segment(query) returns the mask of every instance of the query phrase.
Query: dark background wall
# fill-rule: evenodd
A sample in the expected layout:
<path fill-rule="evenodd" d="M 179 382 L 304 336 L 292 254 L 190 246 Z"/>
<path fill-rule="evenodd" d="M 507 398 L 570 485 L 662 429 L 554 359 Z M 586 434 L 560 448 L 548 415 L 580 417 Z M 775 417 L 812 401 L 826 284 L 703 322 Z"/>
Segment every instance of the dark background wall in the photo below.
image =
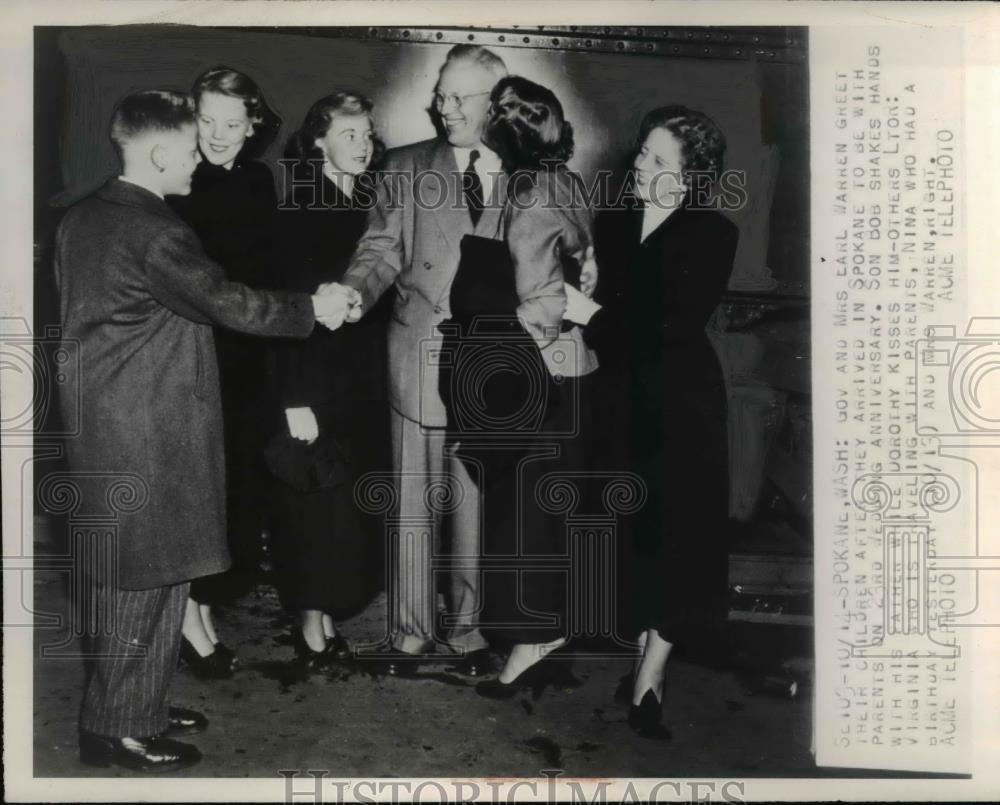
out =
<path fill-rule="evenodd" d="M 256 79 L 285 125 L 264 158 L 273 164 L 311 102 L 334 89 L 351 88 L 369 95 L 375 101 L 378 131 L 390 147 L 433 136 L 434 130 L 426 112 L 438 70 L 450 44 L 402 42 L 318 35 L 316 30 L 284 29 L 243 31 L 165 25 L 91 28 L 36 29 L 36 240 L 44 253 L 59 206 L 99 184 L 118 167 L 105 131 L 114 105 L 128 92 L 148 88 L 187 90 L 201 70 L 222 63 L 246 72 Z M 808 65 L 753 60 L 709 59 L 490 46 L 506 60 L 510 70 L 550 86 L 559 96 L 576 131 L 577 151 L 570 165 L 590 180 L 599 169 L 620 170 L 643 114 L 655 106 L 677 102 L 705 111 L 718 122 L 728 138 L 727 166 L 746 171 L 750 203 L 730 216 L 740 225 L 741 239 L 731 289 L 804 295 L 808 286 Z"/>
<path fill-rule="evenodd" d="M 426 111 L 439 67 L 453 41 L 484 40 L 507 61 L 509 69 L 553 88 L 576 130 L 577 150 L 570 165 L 590 181 L 598 170 L 621 171 L 643 113 L 659 105 L 679 103 L 703 110 L 719 122 L 728 139 L 727 167 L 746 172 L 747 207 L 729 214 L 740 228 L 740 244 L 733 276 L 714 338 L 730 387 L 731 515 L 763 534 L 765 523 L 795 511 L 796 550 L 809 549 L 811 502 L 809 491 L 809 164 L 807 31 L 799 28 L 726 28 L 539 30 L 506 31 L 506 42 L 531 40 L 525 48 L 502 45 L 499 31 L 409 29 L 220 29 L 164 25 L 35 29 L 35 328 L 59 322 L 50 256 L 55 226 L 67 205 L 118 171 L 106 130 L 114 105 L 129 92 L 152 87 L 187 91 L 200 71 L 222 63 L 253 75 L 284 124 L 263 158 L 273 166 L 312 101 L 336 89 L 356 89 L 375 100 L 377 129 L 390 147 L 433 136 L 434 130 Z"/>

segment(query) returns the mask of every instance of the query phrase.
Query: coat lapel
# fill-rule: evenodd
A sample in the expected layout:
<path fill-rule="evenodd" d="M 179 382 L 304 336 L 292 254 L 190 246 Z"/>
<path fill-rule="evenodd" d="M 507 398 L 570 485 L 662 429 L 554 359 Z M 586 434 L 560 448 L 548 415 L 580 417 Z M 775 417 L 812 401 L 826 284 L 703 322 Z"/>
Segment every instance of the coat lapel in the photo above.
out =
<path fill-rule="evenodd" d="M 435 198 L 440 188 L 439 182 L 444 181 L 445 194 L 441 205 L 433 212 L 433 216 L 452 251 L 458 253 L 462 237 L 473 232 L 472 222 L 461 193 L 461 183 L 453 150 L 446 140 L 441 139 L 436 145 L 431 158 L 430 169 L 442 178 L 435 181 L 427 181 L 424 186 L 422 196 L 429 201 Z"/>

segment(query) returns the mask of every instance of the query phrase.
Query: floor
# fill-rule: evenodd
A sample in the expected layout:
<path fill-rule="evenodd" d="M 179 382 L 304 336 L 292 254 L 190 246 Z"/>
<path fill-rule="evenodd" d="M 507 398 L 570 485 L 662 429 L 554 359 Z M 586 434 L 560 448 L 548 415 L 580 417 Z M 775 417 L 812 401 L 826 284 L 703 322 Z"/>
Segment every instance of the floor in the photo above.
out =
<path fill-rule="evenodd" d="M 510 701 L 497 702 L 478 697 L 471 681 L 441 665 L 412 680 L 374 676 L 348 664 L 305 679 L 293 678 L 287 619 L 271 586 L 261 583 L 234 606 L 218 611 L 219 630 L 225 641 L 239 650 L 240 667 L 231 680 L 199 681 L 183 666 L 174 681 L 172 702 L 201 710 L 210 720 L 209 730 L 190 739 L 204 752 L 202 763 L 177 775 L 196 777 L 274 777 L 282 770 L 323 769 L 338 777 L 539 776 L 543 769 L 559 769 L 571 776 L 650 777 L 735 776 L 739 777 L 812 776 L 810 694 L 806 673 L 795 697 L 751 690 L 736 675 L 679 658 L 671 661 L 665 698 L 665 718 L 674 735 L 670 742 L 646 741 L 634 735 L 625 722 L 625 709 L 612 700 L 613 691 L 630 660 L 606 655 L 578 657 L 573 670 L 585 684 L 577 688 L 549 689 L 535 702 L 528 693 Z M 34 763 L 36 776 L 131 776 L 128 771 L 87 768 L 77 762 L 76 717 L 82 686 L 82 663 L 72 659 L 35 658 Z M 380 596 L 360 615 L 342 624 L 342 631 L 352 642 L 373 641 L 382 634 L 386 601 Z M 36 604 L 40 611 L 66 612 L 62 577 L 47 571 L 36 574 Z M 36 629 L 36 644 L 59 641 L 64 629 Z"/>

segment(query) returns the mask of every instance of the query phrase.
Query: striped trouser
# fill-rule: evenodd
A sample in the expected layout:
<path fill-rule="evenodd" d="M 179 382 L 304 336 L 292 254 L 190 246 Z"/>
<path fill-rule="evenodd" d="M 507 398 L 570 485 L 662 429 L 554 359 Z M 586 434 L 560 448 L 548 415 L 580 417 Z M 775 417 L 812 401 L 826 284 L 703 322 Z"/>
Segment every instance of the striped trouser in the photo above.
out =
<path fill-rule="evenodd" d="M 161 733 L 167 728 L 168 688 L 177 664 L 183 620 L 190 583 L 143 590 L 126 590 L 100 584 L 91 587 L 97 623 L 107 624 L 110 628 L 97 629 L 91 634 L 88 648 L 90 667 L 80 715 L 80 729 L 101 735 L 116 737 L 145 737 Z"/>

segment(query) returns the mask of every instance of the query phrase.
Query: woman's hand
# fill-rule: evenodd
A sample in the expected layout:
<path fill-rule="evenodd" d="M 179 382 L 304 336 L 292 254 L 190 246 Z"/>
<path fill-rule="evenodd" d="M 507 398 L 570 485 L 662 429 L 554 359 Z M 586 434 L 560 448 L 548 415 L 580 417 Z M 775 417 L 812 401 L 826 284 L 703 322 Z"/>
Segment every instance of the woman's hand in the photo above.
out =
<path fill-rule="evenodd" d="M 285 408 L 286 419 L 291 436 L 295 438 L 306 442 L 311 445 L 318 437 L 319 433 L 318 424 L 314 413 L 310 407 Z"/>
<path fill-rule="evenodd" d="M 564 287 L 567 299 L 567 304 L 563 319 L 585 326 L 596 312 L 601 309 L 600 305 L 590 299 L 579 290 L 564 282 Z"/>
<path fill-rule="evenodd" d="M 591 298 L 596 288 L 598 277 L 598 266 L 594 254 L 594 249 L 592 245 L 587 248 L 581 269 L 580 282 L 580 290 L 587 298 Z"/>

